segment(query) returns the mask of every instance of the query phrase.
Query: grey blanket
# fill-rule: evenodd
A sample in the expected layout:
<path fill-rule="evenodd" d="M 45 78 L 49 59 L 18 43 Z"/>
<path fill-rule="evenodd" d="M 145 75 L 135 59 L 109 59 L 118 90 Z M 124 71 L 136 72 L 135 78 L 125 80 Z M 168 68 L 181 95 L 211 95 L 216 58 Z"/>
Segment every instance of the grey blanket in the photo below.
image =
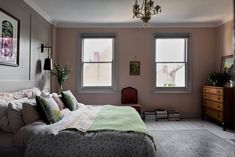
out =
<path fill-rule="evenodd" d="M 156 152 L 155 153 L 154 145 L 151 139 L 147 135 L 139 133 L 131 132 L 110 131 L 90 132 L 85 133 L 77 131 L 70 131 L 66 130 L 56 135 L 37 135 L 32 137 L 27 147 L 25 157 L 86 157 L 154 157 Z"/>

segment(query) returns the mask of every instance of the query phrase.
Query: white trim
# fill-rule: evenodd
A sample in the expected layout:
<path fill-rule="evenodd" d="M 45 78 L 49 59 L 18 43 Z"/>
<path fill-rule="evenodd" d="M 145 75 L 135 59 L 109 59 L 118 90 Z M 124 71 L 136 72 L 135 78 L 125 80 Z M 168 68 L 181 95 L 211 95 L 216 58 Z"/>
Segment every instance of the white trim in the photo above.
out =
<path fill-rule="evenodd" d="M 26 3 L 32 8 L 39 14 L 47 21 L 52 24 L 54 24 L 54 23 L 53 19 L 42 10 L 33 0 L 24 0 L 25 4 Z"/>
<path fill-rule="evenodd" d="M 227 17 L 222 20 L 221 21 L 217 26 L 217 27 L 222 25 L 232 20 L 233 20 L 233 15 L 231 15 Z"/>
<path fill-rule="evenodd" d="M 73 22 L 75 23 L 63 22 L 54 22 L 55 26 L 61 28 L 144 28 L 141 22 L 135 23 L 79 23 Z M 151 24 L 150 22 L 150 27 L 147 28 L 163 28 L 161 27 L 168 28 L 203 28 L 201 27 L 210 28 L 218 27 L 218 25 L 222 22 L 208 22 L 204 23 L 153 23 Z"/>

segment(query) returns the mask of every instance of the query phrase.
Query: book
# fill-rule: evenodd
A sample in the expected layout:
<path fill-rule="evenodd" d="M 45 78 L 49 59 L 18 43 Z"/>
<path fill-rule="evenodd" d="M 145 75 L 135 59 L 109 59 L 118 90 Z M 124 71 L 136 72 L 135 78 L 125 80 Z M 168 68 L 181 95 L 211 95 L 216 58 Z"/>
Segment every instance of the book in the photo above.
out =
<path fill-rule="evenodd" d="M 179 116 L 178 118 L 174 117 L 169 117 L 168 120 L 171 121 L 179 121 L 180 120 Z"/>
<path fill-rule="evenodd" d="M 144 114 L 147 115 L 155 115 L 155 112 L 153 111 L 145 111 Z"/>

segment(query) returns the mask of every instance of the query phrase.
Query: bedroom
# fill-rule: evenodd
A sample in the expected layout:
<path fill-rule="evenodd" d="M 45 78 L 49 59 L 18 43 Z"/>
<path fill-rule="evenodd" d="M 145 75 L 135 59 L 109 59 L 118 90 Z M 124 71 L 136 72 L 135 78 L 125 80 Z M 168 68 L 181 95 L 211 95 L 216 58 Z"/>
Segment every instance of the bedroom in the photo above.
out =
<path fill-rule="evenodd" d="M 53 49 L 51 56 L 54 63 L 62 65 L 68 64 L 71 68 L 70 77 L 63 85 L 64 89 L 70 89 L 79 101 L 85 104 L 110 104 L 117 105 L 121 104 L 121 89 L 130 86 L 138 89 L 138 99 L 143 111 L 153 110 L 157 108 L 174 109 L 181 113 L 182 120 L 193 119 L 201 119 L 202 93 L 202 86 L 208 84 L 207 77 L 209 72 L 220 71 L 221 59 L 224 56 L 232 55 L 234 51 L 233 44 L 233 4 L 232 0 L 228 0 L 221 2 L 218 0 L 212 6 L 210 1 L 204 4 L 204 0 L 196 4 L 187 4 L 187 1 L 179 1 L 174 4 L 165 0 L 158 0 L 154 3 L 159 3 L 162 8 L 162 12 L 152 16 L 149 28 L 143 28 L 141 19 L 133 19 L 132 7 L 136 1 L 120 2 L 114 2 L 106 3 L 103 1 L 94 5 L 95 2 L 77 1 L 79 6 L 77 10 L 79 15 L 74 16 L 68 15 L 64 15 L 68 9 L 76 13 L 76 9 L 70 9 L 76 7 L 76 2 L 72 1 L 72 4 L 63 5 L 63 1 L 55 1 L 17 0 L 1 0 L 0 7 L 5 11 L 20 20 L 19 67 L 12 66 L 0 65 L 0 92 L 10 92 L 33 87 L 37 87 L 45 92 L 57 92 L 59 88 L 56 77 L 50 75 L 49 71 L 43 70 L 44 60 L 48 56 L 47 49 L 42 53 L 40 49 L 41 44 L 49 44 Z M 154 35 L 158 33 L 189 33 L 191 37 L 189 54 L 190 60 L 190 69 L 189 73 L 191 76 L 189 82 L 191 90 L 183 93 L 165 93 L 156 91 L 154 87 L 155 79 L 154 62 L 153 58 L 155 50 Z M 116 80 L 112 80 L 115 86 L 113 91 L 81 91 L 80 87 L 81 78 L 79 64 L 79 56 L 81 49 L 81 33 L 85 33 L 95 35 L 115 35 L 117 43 L 115 44 L 116 66 Z M 129 69 L 130 61 L 140 61 L 140 75 L 129 75 Z M 183 19 L 165 19 L 165 18 L 175 13 L 171 10 L 177 10 Z M 172 127 L 171 122 L 162 124 L 160 121 L 151 123 L 148 125 L 156 125 L 160 124 Z M 208 13 L 208 17 L 201 18 L 201 21 L 196 18 L 201 13 Z M 192 20 L 191 23 L 183 20 L 188 18 Z M 213 123 L 209 123 L 213 128 L 217 126 Z M 222 130 L 219 126 L 214 132 Z M 190 11 L 193 9 L 192 13 L 183 13 L 186 11 Z M 64 21 L 55 18 L 60 16 Z M 183 9 L 184 3 L 188 6 Z M 81 20 L 74 22 L 73 19 Z M 168 22 L 163 24 L 164 19 Z M 199 122 L 199 126 L 204 125 Z M 209 9 L 203 9 L 204 6 Z M 143 1 L 139 1 L 139 5 Z M 44 13 L 40 12 L 40 8 Z"/>

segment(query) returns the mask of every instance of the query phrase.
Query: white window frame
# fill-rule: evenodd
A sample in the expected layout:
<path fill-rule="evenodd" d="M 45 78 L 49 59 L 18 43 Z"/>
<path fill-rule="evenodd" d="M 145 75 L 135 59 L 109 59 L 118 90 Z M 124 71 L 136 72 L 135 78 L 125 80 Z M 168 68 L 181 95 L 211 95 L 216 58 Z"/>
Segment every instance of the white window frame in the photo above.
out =
<path fill-rule="evenodd" d="M 190 40 L 190 34 L 188 33 L 158 33 L 154 34 L 154 47 L 153 58 L 154 76 L 154 84 L 153 82 L 154 92 L 157 93 L 190 93 L 191 91 L 191 67 L 190 60 L 191 62 L 190 51 Z M 163 38 L 167 39 L 184 38 L 188 39 L 185 41 L 187 42 L 185 50 L 185 87 L 157 87 L 156 83 L 157 79 L 157 68 L 156 70 L 157 63 L 165 63 L 163 62 L 157 62 L 156 59 L 156 40 L 159 39 L 165 39 Z M 176 63 L 174 62 L 164 62 L 167 63 Z"/>
<path fill-rule="evenodd" d="M 116 34 L 112 33 L 81 33 L 79 37 L 80 46 L 78 54 L 78 63 L 77 67 L 78 67 L 77 83 L 78 87 L 78 91 L 82 93 L 100 93 L 113 92 L 117 91 L 117 80 L 118 72 L 117 61 L 118 63 L 117 56 L 117 38 Z M 88 62 L 84 62 L 83 59 L 83 44 L 84 40 L 82 39 L 87 39 L 90 38 L 112 38 L 113 40 L 113 45 L 112 63 L 112 75 L 111 86 L 83 86 L 83 65 Z M 105 63 L 103 62 L 98 62 L 101 63 Z"/>

